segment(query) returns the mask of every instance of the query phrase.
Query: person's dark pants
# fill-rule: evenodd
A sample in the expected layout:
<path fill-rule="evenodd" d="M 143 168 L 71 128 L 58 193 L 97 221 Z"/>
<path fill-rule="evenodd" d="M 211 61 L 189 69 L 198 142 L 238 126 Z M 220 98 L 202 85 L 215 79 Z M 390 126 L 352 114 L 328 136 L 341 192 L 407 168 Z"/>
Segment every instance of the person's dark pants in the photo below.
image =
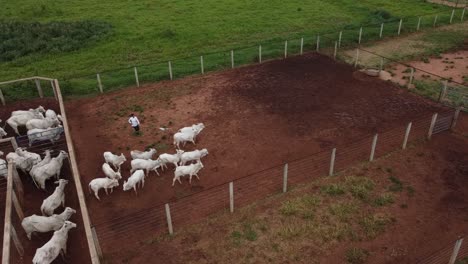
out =
<path fill-rule="evenodd" d="M 132 128 L 136 131 L 134 132 L 139 132 L 140 128 L 138 124 L 137 126 L 135 126 Z"/>

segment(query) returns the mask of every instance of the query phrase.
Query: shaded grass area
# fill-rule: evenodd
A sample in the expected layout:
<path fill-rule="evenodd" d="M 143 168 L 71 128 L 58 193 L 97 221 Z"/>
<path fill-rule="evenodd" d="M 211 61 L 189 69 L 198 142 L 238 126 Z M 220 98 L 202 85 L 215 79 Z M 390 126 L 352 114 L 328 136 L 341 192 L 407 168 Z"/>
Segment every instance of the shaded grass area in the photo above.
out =
<path fill-rule="evenodd" d="M 97 41 L 110 33 L 112 28 L 110 24 L 104 22 L 96 21 L 64 22 L 52 22 L 48 23 L 5 21 L 0 21 L 0 52 L 0 63 L 3 62 L 13 61 L 29 55 L 51 53 L 56 54 L 70 52 L 78 50 L 88 43 L 89 44 Z"/>

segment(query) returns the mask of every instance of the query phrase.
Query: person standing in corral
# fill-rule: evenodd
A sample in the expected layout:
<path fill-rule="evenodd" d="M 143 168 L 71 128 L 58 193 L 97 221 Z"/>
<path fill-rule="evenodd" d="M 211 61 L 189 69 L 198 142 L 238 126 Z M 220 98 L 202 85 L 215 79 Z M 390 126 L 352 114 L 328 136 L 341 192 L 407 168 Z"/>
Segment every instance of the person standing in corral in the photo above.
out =
<path fill-rule="evenodd" d="M 131 125 L 137 135 L 139 133 L 140 129 L 139 124 L 140 126 L 140 122 L 136 116 L 132 113 L 131 115 L 130 113 L 130 117 L 128 121 L 130 125 Z"/>

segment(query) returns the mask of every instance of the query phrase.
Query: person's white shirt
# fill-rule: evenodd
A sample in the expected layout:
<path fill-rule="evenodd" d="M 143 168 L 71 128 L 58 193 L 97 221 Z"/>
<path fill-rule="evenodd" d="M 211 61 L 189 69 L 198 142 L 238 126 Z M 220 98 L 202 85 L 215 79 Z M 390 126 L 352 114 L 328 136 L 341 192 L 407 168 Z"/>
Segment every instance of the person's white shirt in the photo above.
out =
<path fill-rule="evenodd" d="M 137 117 L 135 116 L 131 117 L 130 117 L 128 121 L 131 125 L 133 127 L 135 127 L 139 125 L 140 123 Z"/>

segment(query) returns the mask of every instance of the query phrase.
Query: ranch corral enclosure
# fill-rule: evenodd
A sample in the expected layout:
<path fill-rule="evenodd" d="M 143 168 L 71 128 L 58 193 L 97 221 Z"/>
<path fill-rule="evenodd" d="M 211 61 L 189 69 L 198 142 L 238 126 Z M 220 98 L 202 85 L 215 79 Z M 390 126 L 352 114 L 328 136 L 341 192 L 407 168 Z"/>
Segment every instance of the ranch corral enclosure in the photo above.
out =
<path fill-rule="evenodd" d="M 337 147 L 337 169 L 343 169 L 357 159 L 368 157 L 373 134 L 384 132 L 375 155 L 379 157 L 401 146 L 408 121 L 413 123 L 413 131 L 410 136 L 410 141 L 424 138 L 430 125 L 432 113 L 440 112 L 435 132 L 445 131 L 450 125 L 454 111 L 401 89 L 393 84 L 364 75 L 351 66 L 315 53 L 226 71 L 119 91 L 92 98 L 77 99 L 66 102 L 80 169 L 84 184 L 97 177 L 102 177 L 101 166 L 104 161 L 102 153 L 108 151 L 128 156 L 122 170 L 124 179 L 129 176 L 130 150 L 154 147 L 161 153 L 175 153 L 171 137 L 179 128 L 203 121 L 206 127 L 197 139 L 196 145 L 187 144 L 184 150 L 207 148 L 210 154 L 203 160 L 204 167 L 200 172 L 200 181 L 194 179 L 191 187 L 186 179 L 172 188 L 173 167 L 166 171 L 159 177 L 152 171 L 136 197 L 135 192 L 122 192 L 121 186 L 110 195 L 101 194 L 100 203 L 91 195 L 86 196 L 92 223 L 96 228 L 97 234 L 106 256 L 117 254 L 117 259 L 126 259 L 125 253 L 120 250 L 121 239 L 144 241 L 147 237 L 166 231 L 164 203 L 181 201 L 172 209 L 175 226 L 201 219 L 215 208 L 229 208 L 228 182 L 239 179 L 234 185 L 236 196 L 236 206 L 248 204 L 276 189 L 281 189 L 283 164 L 296 160 L 299 165 L 302 158 L 318 153 L 316 165 L 310 160 L 311 168 L 327 171 L 330 152 L 319 152 Z M 127 122 L 129 113 L 135 113 L 141 119 L 142 135 L 134 136 Z M 292 183 L 309 178 L 308 168 L 298 166 L 290 172 L 300 178 L 291 178 Z M 194 196 L 188 204 L 183 204 L 183 197 Z M 340 146 L 356 143 L 340 153 Z M 211 206 L 206 204 L 214 199 L 219 203 Z M 256 184 L 255 179 L 261 180 L 262 184 Z M 169 127 L 165 132 L 159 127 Z"/>
<path fill-rule="evenodd" d="M 66 260 L 59 257 L 52 263 L 91 263 L 81 212 L 69 160 L 65 158 L 61 169 L 60 178 L 68 180 L 68 184 L 65 188 L 65 206 L 75 209 L 76 213 L 69 220 L 77 224 L 77 228 L 70 231 L 68 238 Z M 30 175 L 17 170 L 22 183 L 23 188 L 22 195 L 16 191 L 25 218 L 33 214 L 42 215 L 40 209 L 43 200 L 52 194 L 56 186 L 53 179 L 46 182 L 46 191 L 38 189 L 35 185 Z M 12 225 L 16 232 L 24 250 L 24 257 L 19 256 L 12 239 L 10 253 L 10 263 L 31 263 L 37 248 L 42 247 L 51 237 L 53 233 L 37 233 L 32 235 L 31 242 L 27 237 L 21 225 L 21 221 L 17 213 L 13 209 L 12 218 Z M 54 150 L 51 154 L 52 158 L 57 156 L 61 150 L 68 152 L 65 136 L 62 131 L 60 138 L 53 144 L 48 141 L 42 141 L 36 142 L 29 146 L 29 142 L 25 127 L 20 129 L 21 136 L 17 136 L 11 127 L 7 125 L 5 129 L 8 134 L 7 137 L 13 137 L 18 147 L 22 147 L 31 152 L 40 154 L 42 158 L 45 156 L 44 150 Z M 6 106 L 0 107 L 0 118 L 4 123 L 10 116 L 12 111 L 24 109 L 25 110 L 38 107 L 40 105 L 47 109 L 51 109 L 60 114 L 61 113 L 58 101 L 56 99 L 48 97 L 14 102 L 7 102 Z M 1 222 L 3 227 L 5 216 L 5 198 L 7 181 L 2 176 L 0 180 L 1 204 Z M 14 146 L 9 142 L 0 143 L 0 150 L 6 155 L 10 152 L 14 152 Z M 64 208 L 60 207 L 54 212 L 57 214 L 61 213 Z"/>

